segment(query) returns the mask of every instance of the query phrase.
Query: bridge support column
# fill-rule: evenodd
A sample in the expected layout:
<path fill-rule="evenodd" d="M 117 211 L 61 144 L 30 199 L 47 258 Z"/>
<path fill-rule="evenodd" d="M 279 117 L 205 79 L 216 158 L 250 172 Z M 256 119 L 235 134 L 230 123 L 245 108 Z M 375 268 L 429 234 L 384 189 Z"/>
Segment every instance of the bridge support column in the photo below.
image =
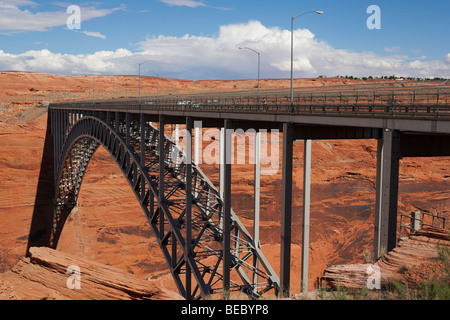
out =
<path fill-rule="evenodd" d="M 165 167 L 165 129 L 164 131 L 165 124 L 165 119 L 164 115 L 159 115 L 159 138 L 158 136 L 159 142 L 159 181 L 158 186 L 159 184 L 159 194 L 158 198 L 159 212 L 160 236 L 160 240 L 164 240 L 164 220 L 165 222 L 164 211 L 162 206 L 165 199 L 164 181 Z"/>
<path fill-rule="evenodd" d="M 140 164 L 142 168 L 145 168 L 146 153 L 145 151 L 146 147 L 145 143 L 146 137 L 146 115 L 142 113 L 140 115 L 140 152 L 141 150 L 140 159 Z"/>
<path fill-rule="evenodd" d="M 312 141 L 308 139 L 304 141 L 304 172 L 303 195 L 303 207 L 302 240 L 302 255 L 301 288 L 302 292 L 308 292 L 308 276 L 309 254 L 309 240 L 310 218 L 310 199 L 311 165 L 311 153 Z"/>
<path fill-rule="evenodd" d="M 186 141 L 185 178 L 186 204 L 186 210 L 185 214 L 186 220 L 185 264 L 186 264 L 185 292 L 185 299 L 190 300 L 192 299 L 191 295 L 192 291 L 191 284 L 191 268 L 189 262 L 189 258 L 192 254 L 191 248 L 192 246 L 192 178 L 192 137 L 193 119 L 190 117 L 186 117 Z"/>
<path fill-rule="evenodd" d="M 115 118 L 114 129 L 117 131 L 115 132 L 119 132 L 120 122 L 120 112 L 116 111 L 115 114 Z"/>
<path fill-rule="evenodd" d="M 397 215 L 398 189 L 399 169 L 400 147 L 400 136 L 399 132 L 395 130 L 385 129 L 382 134 L 382 138 L 378 140 L 377 163 L 376 197 L 375 218 L 374 251 L 374 258 L 377 259 L 384 254 L 396 247 Z"/>
<path fill-rule="evenodd" d="M 219 190 L 220 196 L 223 200 L 224 194 L 224 173 L 225 173 L 224 169 L 226 156 L 225 153 L 225 128 L 221 128 L 220 130 L 219 141 L 219 157 L 224 161 L 220 161 L 219 166 Z"/>
<path fill-rule="evenodd" d="M 255 159 L 254 170 L 254 205 L 253 240 L 255 248 L 260 248 L 259 230 L 260 226 L 260 188 L 261 168 L 260 159 L 261 137 L 260 132 L 256 132 L 255 137 L 255 151 L 254 155 Z M 258 289 L 256 284 L 258 283 L 258 275 L 256 271 L 253 275 L 253 283 L 255 284 L 254 291 L 256 293 Z M 259 262 L 256 255 L 254 255 L 253 265 L 257 270 Z"/>
<path fill-rule="evenodd" d="M 201 164 L 202 164 L 201 158 L 202 148 L 202 138 L 201 140 L 202 134 L 202 122 L 200 121 L 195 121 L 194 124 L 194 151 L 194 162 L 197 166 Z"/>
<path fill-rule="evenodd" d="M 146 138 L 146 118 L 147 118 L 145 114 L 141 113 L 140 116 L 140 164 L 144 171 L 145 170 L 146 160 L 146 142 L 145 144 Z M 141 199 L 144 199 L 146 191 L 146 183 L 145 182 L 144 175 L 141 171 Z M 150 187 L 151 186 L 147 186 L 149 189 Z"/>
<path fill-rule="evenodd" d="M 224 176 L 223 187 L 223 241 L 223 293 L 225 298 L 228 298 L 230 287 L 231 250 L 230 252 L 231 246 L 231 171 L 232 135 L 231 119 L 226 119 L 224 123 L 224 151 L 221 160 L 223 163 Z"/>
<path fill-rule="evenodd" d="M 293 158 L 293 123 L 284 123 L 283 128 L 282 177 L 282 187 L 281 210 L 281 237 L 280 268 L 280 276 L 281 294 L 284 296 L 289 296 L 290 286 L 290 268 L 291 246 L 291 232 L 292 210 L 292 180 Z"/>

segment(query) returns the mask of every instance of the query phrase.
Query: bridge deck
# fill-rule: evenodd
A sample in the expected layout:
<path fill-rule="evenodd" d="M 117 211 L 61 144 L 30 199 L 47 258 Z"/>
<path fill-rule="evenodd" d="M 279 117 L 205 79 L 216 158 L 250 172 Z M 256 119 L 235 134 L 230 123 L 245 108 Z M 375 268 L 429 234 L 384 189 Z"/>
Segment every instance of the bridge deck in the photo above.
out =
<path fill-rule="evenodd" d="M 345 126 L 372 128 L 388 128 L 399 130 L 439 133 L 450 133 L 450 84 L 444 83 L 439 85 L 425 84 L 406 85 L 402 83 L 382 83 L 382 84 L 303 88 L 296 90 L 291 104 L 289 90 L 273 90 L 253 91 L 175 95 L 94 101 L 67 101 L 51 104 L 49 108 L 109 111 L 124 111 L 157 115 L 162 114 L 175 117 L 191 116 L 200 119 L 230 119 L 244 121 L 268 122 L 280 125 L 285 122 L 292 122 L 301 124 Z"/>

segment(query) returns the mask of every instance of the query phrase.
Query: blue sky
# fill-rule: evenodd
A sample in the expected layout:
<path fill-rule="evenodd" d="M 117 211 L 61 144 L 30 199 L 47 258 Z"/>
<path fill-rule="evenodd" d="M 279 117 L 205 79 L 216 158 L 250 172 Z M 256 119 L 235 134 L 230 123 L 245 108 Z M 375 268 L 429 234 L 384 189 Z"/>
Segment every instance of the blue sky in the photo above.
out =
<path fill-rule="evenodd" d="M 450 1 L 444 0 L 419 1 L 415 0 L 278 0 L 167 0 L 87 2 L 83 1 L 60 2 L 56 1 L 0 0 L 0 70 L 21 70 L 68 74 L 136 74 L 140 62 L 150 59 L 142 73 L 158 73 L 162 76 L 189 79 L 239 79 L 256 77 L 256 55 L 248 50 L 239 50 L 238 47 L 249 47 L 261 53 L 261 77 L 266 78 L 288 78 L 290 74 L 290 18 L 303 12 L 318 10 L 324 11 L 323 16 L 313 13 L 300 16 L 294 23 L 294 68 L 296 77 L 334 76 L 339 75 L 370 76 L 391 75 L 425 77 L 450 77 L 450 26 L 449 22 Z M 369 5 L 376 5 L 381 9 L 379 17 L 381 29 L 369 29 L 366 24 L 374 12 L 366 13 Z M 66 13 L 70 4 L 80 7 L 80 29 L 73 29 L 67 24 L 74 12 Z"/>

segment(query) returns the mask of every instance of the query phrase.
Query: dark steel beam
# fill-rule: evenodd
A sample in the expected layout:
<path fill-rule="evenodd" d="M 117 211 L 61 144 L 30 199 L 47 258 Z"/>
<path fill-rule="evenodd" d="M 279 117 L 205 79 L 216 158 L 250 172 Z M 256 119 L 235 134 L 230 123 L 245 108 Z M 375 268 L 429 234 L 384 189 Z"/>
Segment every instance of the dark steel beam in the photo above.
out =
<path fill-rule="evenodd" d="M 140 159 L 140 164 L 142 168 L 145 168 L 146 150 L 145 142 L 146 126 L 146 115 L 142 113 L 140 115 L 140 152 L 141 150 Z"/>
<path fill-rule="evenodd" d="M 223 197 L 223 293 L 226 298 L 229 294 L 230 286 L 231 251 L 231 166 L 232 140 L 231 133 L 232 124 L 231 120 L 227 119 L 224 122 L 225 135 L 224 133 L 224 154 L 221 161 L 224 161 L 224 180 L 223 184 L 224 188 Z"/>
<path fill-rule="evenodd" d="M 307 140 L 317 140 L 324 139 L 328 140 L 337 139 L 377 139 L 381 138 L 381 129 L 372 128 L 356 127 L 337 126 L 317 125 L 294 125 L 294 139 Z"/>
<path fill-rule="evenodd" d="M 117 131 L 115 132 L 119 132 L 120 122 L 120 112 L 116 111 L 115 114 L 115 120 L 114 129 Z"/>
<path fill-rule="evenodd" d="M 158 199 L 159 209 L 159 223 L 160 239 L 162 240 L 164 237 L 164 223 L 165 219 L 163 210 L 162 206 L 165 201 L 164 179 L 165 169 L 165 143 L 164 145 L 165 137 L 164 129 L 165 125 L 165 119 L 164 115 L 160 115 L 159 118 L 159 185 L 159 195 Z"/>
<path fill-rule="evenodd" d="M 280 270 L 280 276 L 281 294 L 288 297 L 290 289 L 290 269 L 291 247 L 291 232 L 292 210 L 292 183 L 293 161 L 293 124 L 288 122 L 283 124 L 283 136 L 282 181 L 281 210 L 281 237 Z"/>
<path fill-rule="evenodd" d="M 188 262 L 192 255 L 192 131 L 194 123 L 192 117 L 186 117 L 186 138 L 185 178 L 186 204 L 186 214 L 185 212 L 186 226 L 185 258 L 186 264 L 185 295 L 186 300 L 192 300 L 191 267 Z"/>
<path fill-rule="evenodd" d="M 140 116 L 140 165 L 142 170 L 145 171 L 146 159 L 146 143 L 145 145 L 146 137 L 146 115 L 141 113 Z M 141 198 L 143 201 L 146 191 L 146 185 L 144 177 L 144 172 L 140 172 L 141 180 Z"/>
<path fill-rule="evenodd" d="M 400 157 L 435 157 L 450 156 L 450 135 L 430 135 L 420 134 L 409 132 L 400 132 Z"/>

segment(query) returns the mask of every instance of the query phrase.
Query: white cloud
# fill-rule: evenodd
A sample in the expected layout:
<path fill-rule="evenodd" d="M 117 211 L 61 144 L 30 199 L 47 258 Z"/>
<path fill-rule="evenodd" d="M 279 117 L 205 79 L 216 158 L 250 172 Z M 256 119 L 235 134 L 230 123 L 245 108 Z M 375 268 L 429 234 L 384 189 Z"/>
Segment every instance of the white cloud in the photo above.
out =
<path fill-rule="evenodd" d="M 450 53 L 448 53 L 445 57 L 445 62 L 448 64 L 450 64 Z"/>
<path fill-rule="evenodd" d="M 75 55 L 51 52 L 47 50 L 31 51 L 15 55 L 0 51 L 0 70 L 29 70 L 70 74 L 89 73 L 122 74 L 137 74 L 137 64 L 148 59 L 156 61 L 151 68 L 161 76 L 187 79 L 240 78 L 255 78 L 257 70 L 257 56 L 248 50 L 239 50 L 238 47 L 249 47 L 261 53 L 261 77 L 266 78 L 288 78 L 290 74 L 290 30 L 284 30 L 276 27 L 268 28 L 256 20 L 241 24 L 223 25 L 215 36 L 199 36 L 187 34 L 181 37 L 160 36 L 148 38 L 137 44 L 137 53 L 123 48 L 113 51 L 100 51 L 89 54 Z M 372 52 L 353 52 L 348 50 L 334 48 L 325 42 L 318 40 L 310 30 L 298 29 L 294 31 L 294 77 L 315 77 L 319 75 L 383 76 L 388 75 L 423 77 L 450 77 L 450 54 L 439 60 L 414 59 L 401 55 L 379 55 Z"/>
<path fill-rule="evenodd" d="M 102 38 L 102 39 L 106 39 L 107 37 L 104 35 L 98 32 L 82 31 L 80 31 L 84 34 L 88 36 Z"/>
<path fill-rule="evenodd" d="M 50 28 L 66 25 L 67 19 L 71 16 L 66 11 L 66 7 L 59 11 L 42 11 L 34 13 L 26 9 L 21 8 L 25 6 L 39 7 L 35 2 L 24 0 L 0 0 L 0 33 L 14 33 L 28 31 L 46 31 Z M 81 22 L 108 15 L 118 10 L 122 10 L 124 7 L 109 9 L 102 9 L 95 6 L 88 6 L 84 7 L 81 7 Z"/>
<path fill-rule="evenodd" d="M 115 51 L 98 51 L 92 54 L 82 54 L 76 55 L 57 53 L 53 53 L 46 49 L 41 50 L 31 50 L 24 53 L 15 55 L 7 53 L 0 49 L 0 70 L 31 70 L 35 72 L 43 72 L 67 74 L 90 74 L 95 73 L 116 74 L 136 73 L 132 71 L 136 68 L 140 55 L 133 53 L 126 49 L 118 49 Z"/>
<path fill-rule="evenodd" d="M 227 7 L 223 7 L 211 6 L 204 3 L 203 0 L 196 1 L 194 0 L 158 0 L 161 2 L 168 4 L 172 6 L 186 6 L 191 8 L 202 7 L 207 7 L 216 9 L 221 10 L 231 10 L 233 9 Z"/>
<path fill-rule="evenodd" d="M 398 52 L 402 49 L 398 46 L 393 46 L 395 47 L 388 47 L 384 48 L 384 51 L 387 52 L 391 53 Z"/>
<path fill-rule="evenodd" d="M 202 6 L 206 6 L 203 2 L 199 1 L 187 0 L 159 0 L 162 2 L 170 5 L 177 6 L 185 6 L 193 8 L 196 7 Z"/>
<path fill-rule="evenodd" d="M 290 31 L 275 27 L 269 28 L 256 21 L 251 21 L 244 24 L 234 24 L 222 26 L 217 36 L 206 37 L 187 35 L 178 38 L 162 36 L 149 38 L 138 44 L 141 50 L 151 52 L 160 62 L 160 66 L 175 76 L 181 75 L 188 78 L 213 78 L 220 74 L 230 77 L 255 77 L 256 67 L 256 56 L 238 49 L 238 47 L 249 47 L 261 53 L 262 70 L 261 77 L 289 77 L 290 65 Z M 446 65 L 440 61 L 421 61 L 419 65 L 413 64 L 407 56 L 391 55 L 386 56 L 378 55 L 372 52 L 352 52 L 348 50 L 334 48 L 325 42 L 318 40 L 310 30 L 298 29 L 294 31 L 294 77 L 314 77 L 322 74 L 332 76 L 338 75 L 371 76 L 393 75 L 425 77 L 432 76 L 450 76 L 450 66 Z M 178 73 L 172 73 L 178 69 Z"/>

